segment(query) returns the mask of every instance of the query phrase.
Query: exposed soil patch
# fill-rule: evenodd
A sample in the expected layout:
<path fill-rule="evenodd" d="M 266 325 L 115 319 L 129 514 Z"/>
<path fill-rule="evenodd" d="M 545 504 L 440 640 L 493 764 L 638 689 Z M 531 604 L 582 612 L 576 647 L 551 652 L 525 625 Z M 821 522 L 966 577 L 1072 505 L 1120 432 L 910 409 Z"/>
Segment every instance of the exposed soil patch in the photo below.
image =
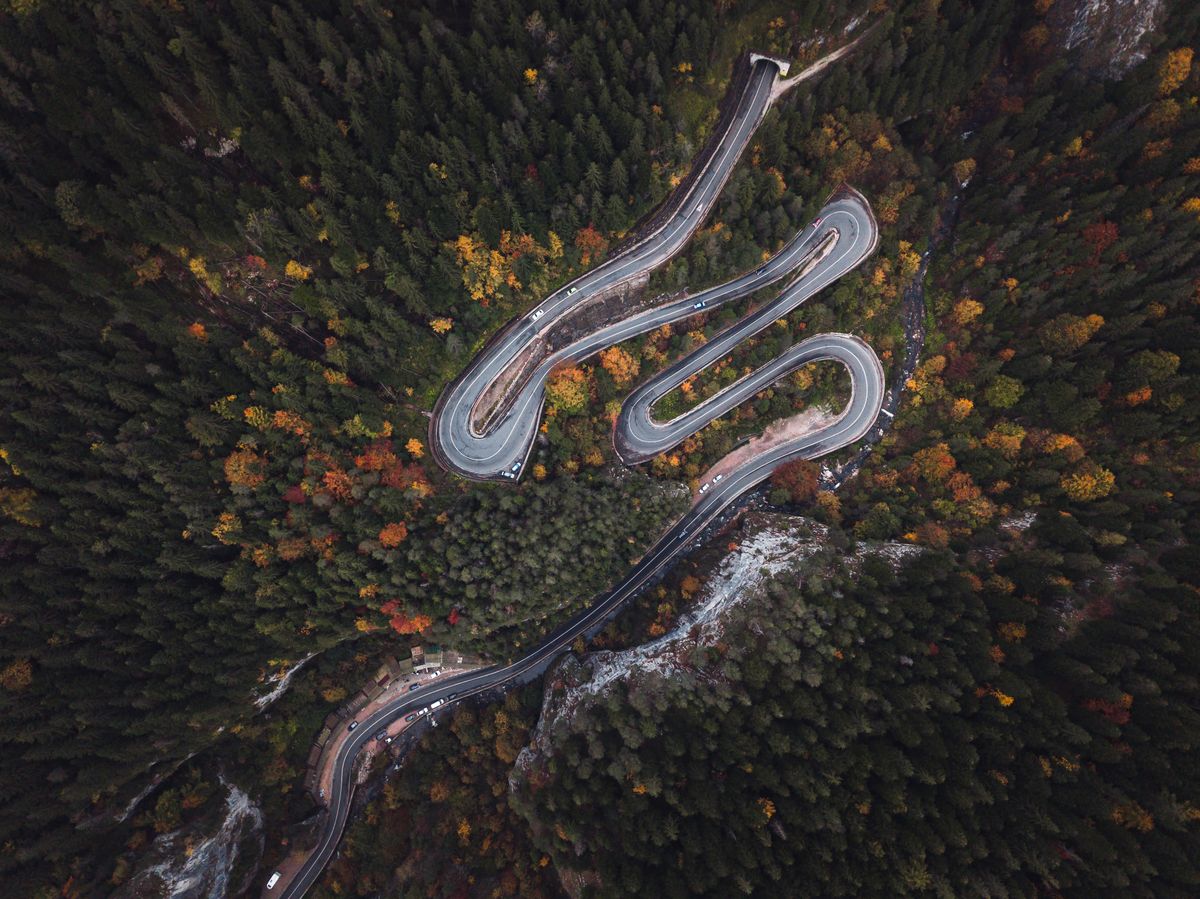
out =
<path fill-rule="evenodd" d="M 676 294 L 646 297 L 645 290 L 650 273 L 643 273 L 592 296 L 564 315 L 528 346 L 489 386 L 480 397 L 472 411 L 471 426 L 479 433 L 484 433 L 510 409 L 521 389 L 535 370 L 549 356 L 594 332 L 654 306 L 671 302 Z"/>
<path fill-rule="evenodd" d="M 766 452 L 781 444 L 799 439 L 828 427 L 837 421 L 840 416 L 820 407 L 814 407 L 772 423 L 758 437 L 752 437 L 748 442 L 725 455 L 710 469 L 702 475 L 701 481 L 711 481 L 713 477 L 731 472 L 750 459 Z"/>
<path fill-rule="evenodd" d="M 509 408 L 522 387 L 542 360 L 547 356 L 544 338 L 538 337 L 531 341 L 505 370 L 482 392 L 471 410 L 470 424 L 475 433 L 486 433 L 492 426 Z"/>

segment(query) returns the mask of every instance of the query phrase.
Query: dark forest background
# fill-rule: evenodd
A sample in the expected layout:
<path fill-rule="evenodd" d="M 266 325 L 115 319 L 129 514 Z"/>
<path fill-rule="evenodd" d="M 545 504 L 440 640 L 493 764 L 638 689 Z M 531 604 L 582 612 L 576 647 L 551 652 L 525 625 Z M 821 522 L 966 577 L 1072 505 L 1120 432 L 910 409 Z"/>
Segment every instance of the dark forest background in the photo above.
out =
<path fill-rule="evenodd" d="M 867 194 L 883 228 L 880 252 L 862 270 L 692 384 L 694 400 L 808 332 L 837 328 L 866 336 L 890 367 L 904 354 L 897 305 L 934 233 L 943 233 L 926 280 L 926 348 L 893 431 L 841 493 L 817 493 L 810 471 L 784 472 L 771 495 L 832 528 L 825 577 L 774 585 L 753 614 L 796 623 L 762 639 L 748 621 L 708 665 L 736 702 L 658 684 L 650 701 L 632 689 L 568 722 L 544 779 L 509 798 L 507 777 L 541 705 L 537 690 L 455 715 L 376 803 L 321 888 L 331 894 L 558 895 L 561 870 L 588 869 L 597 895 L 796 891 L 812 895 L 1195 895 L 1199 879 L 1196 642 L 1200 555 L 1195 546 L 1200 276 L 1200 80 L 1191 61 L 1200 11 L 1169 3 L 1140 60 L 1118 79 L 1067 51 L 1055 2 L 681 3 L 504 0 L 480 4 L 42 2 L 5 3 L 0 35 L 0 875 L 11 895 L 106 895 L 127 878 L 148 841 L 212 809 L 218 760 L 267 810 L 270 861 L 285 827 L 312 810 L 300 791 L 303 757 L 322 716 L 365 678 L 380 655 L 424 640 L 507 657 L 616 578 L 683 505 L 681 489 L 745 435 L 845 390 L 835 369 L 803 370 L 632 476 L 615 470 L 608 437 L 613 409 L 632 384 L 729 321 L 740 310 L 718 310 L 682 329 L 645 336 L 559 377 L 531 474 L 518 488 L 470 485 L 444 475 L 428 458 L 425 412 L 486 336 L 557 284 L 596 262 L 676 185 L 706 136 L 738 53 L 752 48 L 808 62 L 873 26 L 860 49 L 772 110 L 709 222 L 651 289 L 699 288 L 759 263 L 847 180 Z M 911 568 L 845 573 L 856 543 L 885 539 L 925 548 Z M 672 618 L 654 595 L 604 639 L 635 643 Z M 281 704 L 260 715 L 253 702 L 274 674 L 321 650 Z M 614 763 L 590 779 L 571 774 L 588 751 Z M 129 800 L 184 765 L 128 819 Z M 629 746 L 627 733 L 654 721 L 659 734 Z"/>

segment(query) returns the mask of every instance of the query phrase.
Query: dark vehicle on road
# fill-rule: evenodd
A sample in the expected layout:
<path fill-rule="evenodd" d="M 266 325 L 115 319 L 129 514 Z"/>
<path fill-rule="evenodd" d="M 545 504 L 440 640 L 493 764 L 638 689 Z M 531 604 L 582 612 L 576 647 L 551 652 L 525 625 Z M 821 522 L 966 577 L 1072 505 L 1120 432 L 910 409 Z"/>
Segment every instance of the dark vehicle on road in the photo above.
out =
<path fill-rule="evenodd" d="M 412 684 L 409 688 L 409 692 L 414 691 L 420 688 L 422 684 L 416 683 L 418 684 Z"/>

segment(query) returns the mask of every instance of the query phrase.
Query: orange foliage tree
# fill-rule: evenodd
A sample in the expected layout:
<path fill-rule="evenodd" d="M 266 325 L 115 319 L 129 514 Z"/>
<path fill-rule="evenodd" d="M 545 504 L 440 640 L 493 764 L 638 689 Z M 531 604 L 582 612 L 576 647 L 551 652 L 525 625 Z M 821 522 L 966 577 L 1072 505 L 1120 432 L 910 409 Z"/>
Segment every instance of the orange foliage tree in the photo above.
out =
<path fill-rule="evenodd" d="M 933 446 L 921 449 L 914 456 L 914 462 L 921 475 L 931 482 L 940 483 L 945 481 L 954 470 L 957 464 L 946 443 L 939 443 Z"/>
<path fill-rule="evenodd" d="M 618 346 L 612 346 L 599 354 L 602 367 L 610 374 L 617 385 L 622 387 L 628 385 L 638 374 L 640 370 L 640 364 L 639 360 Z"/>
<path fill-rule="evenodd" d="M 249 449 L 242 448 L 235 451 L 224 461 L 224 471 L 227 479 L 231 486 L 253 489 L 261 485 L 265 479 L 265 459 Z"/>
<path fill-rule="evenodd" d="M 393 522 L 384 526 L 379 533 L 379 541 L 384 547 L 393 548 L 400 545 L 408 536 L 407 525 L 403 522 Z"/>
<path fill-rule="evenodd" d="M 576 232 L 574 241 L 575 246 L 582 251 L 581 265 L 586 266 L 591 264 L 593 260 L 601 256 L 608 249 L 608 240 L 590 224 Z"/>

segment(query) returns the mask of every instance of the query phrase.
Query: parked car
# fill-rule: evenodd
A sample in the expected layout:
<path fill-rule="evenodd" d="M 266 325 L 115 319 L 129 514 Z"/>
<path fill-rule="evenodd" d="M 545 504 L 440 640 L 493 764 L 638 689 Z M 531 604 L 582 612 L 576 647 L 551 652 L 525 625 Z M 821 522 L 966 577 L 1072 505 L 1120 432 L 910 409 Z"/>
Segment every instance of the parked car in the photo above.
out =
<path fill-rule="evenodd" d="M 348 727 L 348 731 L 353 731 L 358 726 L 359 722 L 353 720 Z"/>
<path fill-rule="evenodd" d="M 518 461 L 511 466 L 511 472 L 515 473 L 519 472 L 522 466 L 522 462 Z"/>
<path fill-rule="evenodd" d="M 387 729 L 385 728 L 374 734 L 374 739 L 381 741 L 385 740 L 387 737 Z"/>
<path fill-rule="evenodd" d="M 266 885 L 266 889 L 271 890 L 277 884 L 281 877 L 281 873 L 277 871 L 271 875 Z"/>
<path fill-rule="evenodd" d="M 404 719 L 405 722 L 410 722 L 416 719 L 419 716 L 415 713 L 406 716 Z"/>
<path fill-rule="evenodd" d="M 726 476 L 723 474 L 719 474 L 713 478 L 713 483 L 715 484 L 722 480 Z"/>
<path fill-rule="evenodd" d="M 413 683 L 415 684 L 410 685 L 409 689 L 410 693 L 412 691 L 418 690 L 421 686 L 421 684 L 417 683 Z"/>
<path fill-rule="evenodd" d="M 709 490 L 712 484 L 706 482 L 706 483 L 700 486 L 699 491 L 700 494 L 703 494 Z"/>

